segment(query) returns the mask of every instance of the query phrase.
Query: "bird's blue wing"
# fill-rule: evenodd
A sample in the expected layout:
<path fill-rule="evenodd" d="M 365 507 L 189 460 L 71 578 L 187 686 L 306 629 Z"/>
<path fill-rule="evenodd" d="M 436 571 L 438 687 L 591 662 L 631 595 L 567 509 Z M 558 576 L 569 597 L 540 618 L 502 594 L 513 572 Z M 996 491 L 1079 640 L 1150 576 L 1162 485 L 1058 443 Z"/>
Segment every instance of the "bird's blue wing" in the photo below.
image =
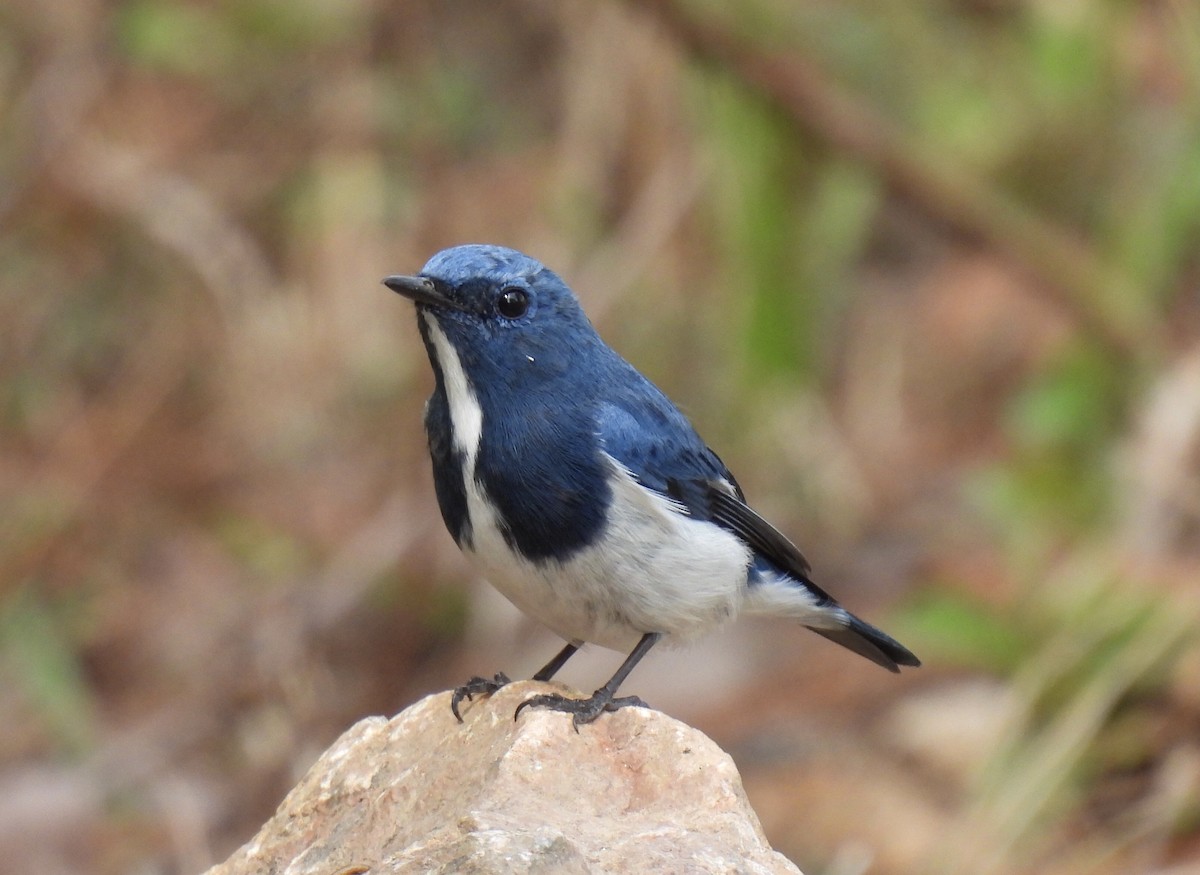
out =
<path fill-rule="evenodd" d="M 765 560 L 770 566 L 803 582 L 820 598 L 829 598 L 810 581 L 810 564 L 794 544 L 746 504 L 743 493 L 725 464 L 702 440 L 683 414 L 658 390 L 646 382 L 639 393 L 609 399 L 600 405 L 597 420 L 598 432 L 606 452 L 632 472 L 643 486 L 670 497 L 692 517 L 715 523 L 736 535 L 756 552 L 756 561 Z"/>
<path fill-rule="evenodd" d="M 740 490 L 726 466 L 704 443 L 683 414 L 660 392 L 647 382 L 642 391 L 603 402 L 599 405 L 596 428 L 605 451 L 632 472 L 645 487 L 667 495 L 671 481 L 725 481 L 740 495 Z"/>

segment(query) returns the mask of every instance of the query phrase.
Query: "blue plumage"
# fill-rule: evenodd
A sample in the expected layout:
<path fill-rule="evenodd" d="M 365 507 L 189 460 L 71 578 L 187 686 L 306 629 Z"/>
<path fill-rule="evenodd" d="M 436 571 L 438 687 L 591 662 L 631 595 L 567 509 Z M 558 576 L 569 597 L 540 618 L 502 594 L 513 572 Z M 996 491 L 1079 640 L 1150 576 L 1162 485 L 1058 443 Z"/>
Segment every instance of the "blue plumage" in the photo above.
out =
<path fill-rule="evenodd" d="M 749 508 L 733 476 L 663 393 L 601 340 L 565 282 L 532 258 L 503 247 L 471 245 L 435 254 L 418 276 L 393 276 L 383 282 L 416 303 L 421 334 L 434 370 L 435 385 L 425 416 L 439 508 L 454 540 L 509 599 L 571 642 L 535 678 L 548 680 L 584 640 L 633 651 L 614 677 L 587 700 L 539 695 L 525 704 L 572 712 L 576 725 L 639 699 L 614 697 L 618 686 L 639 659 L 663 636 L 684 640 L 704 633 L 742 612 L 791 616 L 810 628 L 891 670 L 920 662 L 899 643 L 845 611 L 810 579 L 808 561 L 785 537 Z M 456 692 L 453 702 L 493 690 L 506 679 L 500 674 L 493 680 L 474 679 Z"/>

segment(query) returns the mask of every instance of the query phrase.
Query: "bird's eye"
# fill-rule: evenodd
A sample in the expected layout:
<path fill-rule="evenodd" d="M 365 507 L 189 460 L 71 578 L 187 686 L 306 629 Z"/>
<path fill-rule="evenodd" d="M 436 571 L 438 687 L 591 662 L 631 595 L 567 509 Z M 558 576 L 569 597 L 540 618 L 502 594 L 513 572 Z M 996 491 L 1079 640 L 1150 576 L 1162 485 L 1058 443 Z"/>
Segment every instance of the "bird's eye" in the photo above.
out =
<path fill-rule="evenodd" d="M 506 287 L 500 292 L 496 306 L 500 315 L 508 319 L 516 319 L 525 314 L 529 306 L 529 297 L 526 291 L 517 287 Z"/>

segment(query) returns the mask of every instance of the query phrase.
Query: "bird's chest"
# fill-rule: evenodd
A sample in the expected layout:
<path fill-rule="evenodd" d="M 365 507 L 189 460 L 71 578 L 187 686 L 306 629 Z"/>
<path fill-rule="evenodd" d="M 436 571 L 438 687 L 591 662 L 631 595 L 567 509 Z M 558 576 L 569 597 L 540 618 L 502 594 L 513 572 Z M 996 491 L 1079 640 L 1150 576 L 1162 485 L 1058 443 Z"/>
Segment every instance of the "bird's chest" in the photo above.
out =
<path fill-rule="evenodd" d="M 543 423 L 526 418 L 517 430 L 485 414 L 481 416 L 478 440 L 465 440 L 453 417 L 454 402 L 436 394 L 428 406 L 426 420 L 436 490 L 444 521 L 460 547 L 478 552 L 484 549 L 485 529 L 493 530 L 508 549 L 528 560 L 563 560 L 592 543 L 600 532 L 611 496 L 599 447 L 588 442 L 589 434 L 584 426 L 570 433 L 543 416 Z"/>
<path fill-rule="evenodd" d="M 595 641 L 624 649 L 638 638 L 619 618 L 619 596 L 612 586 L 616 568 L 594 549 L 601 532 L 606 495 L 602 485 L 583 493 L 575 486 L 544 480 L 536 473 L 526 478 L 496 475 L 484 442 L 476 458 L 449 459 L 441 463 L 446 469 L 434 479 L 455 483 L 461 495 L 443 503 L 443 514 L 449 522 L 454 507 L 461 504 L 464 523 L 457 543 L 476 569 L 517 607 L 567 639 Z M 592 512 L 582 510 L 589 501 L 599 502 Z M 598 522 L 587 522 L 593 515 Z"/>
<path fill-rule="evenodd" d="M 484 526 L 492 526 L 511 551 L 529 560 L 562 559 L 592 542 L 602 526 L 609 494 L 604 463 L 593 419 L 579 393 L 551 390 L 535 382 L 528 392 L 503 381 L 469 377 L 459 354 L 434 319 L 423 316 L 438 378 L 425 418 L 439 504 L 449 530 L 461 547 L 481 552 Z"/>
<path fill-rule="evenodd" d="M 453 347 L 432 318 L 424 325 L 438 372 L 437 388 L 427 407 L 426 420 L 439 505 L 451 535 L 484 576 L 519 608 L 563 636 L 624 650 L 649 630 L 684 638 L 704 631 L 733 615 L 740 601 L 749 557 L 743 543 L 713 525 L 684 517 L 664 498 L 646 489 L 602 450 L 594 423 L 571 395 L 538 399 L 539 403 L 504 395 L 493 385 L 473 385 Z"/>
<path fill-rule="evenodd" d="M 427 406 L 425 420 L 439 506 L 450 533 L 463 550 L 492 564 L 507 567 L 522 562 L 564 560 L 593 542 L 602 528 L 609 494 L 604 463 L 590 417 L 572 393 L 518 393 L 496 381 L 470 379 L 459 354 L 434 318 L 422 313 L 422 326 L 435 366 L 438 381 Z"/>

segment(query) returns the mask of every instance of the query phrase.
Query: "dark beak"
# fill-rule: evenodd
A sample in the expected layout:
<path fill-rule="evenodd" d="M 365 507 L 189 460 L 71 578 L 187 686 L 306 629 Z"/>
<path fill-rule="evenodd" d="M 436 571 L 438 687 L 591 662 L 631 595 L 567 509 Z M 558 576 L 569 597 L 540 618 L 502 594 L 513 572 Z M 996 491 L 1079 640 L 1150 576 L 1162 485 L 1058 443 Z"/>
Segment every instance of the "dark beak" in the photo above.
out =
<path fill-rule="evenodd" d="M 383 284 L 395 292 L 419 304 L 424 304 L 435 307 L 455 309 L 461 309 L 458 304 L 447 295 L 442 284 L 426 277 L 416 276 L 394 275 L 382 280 Z"/>

